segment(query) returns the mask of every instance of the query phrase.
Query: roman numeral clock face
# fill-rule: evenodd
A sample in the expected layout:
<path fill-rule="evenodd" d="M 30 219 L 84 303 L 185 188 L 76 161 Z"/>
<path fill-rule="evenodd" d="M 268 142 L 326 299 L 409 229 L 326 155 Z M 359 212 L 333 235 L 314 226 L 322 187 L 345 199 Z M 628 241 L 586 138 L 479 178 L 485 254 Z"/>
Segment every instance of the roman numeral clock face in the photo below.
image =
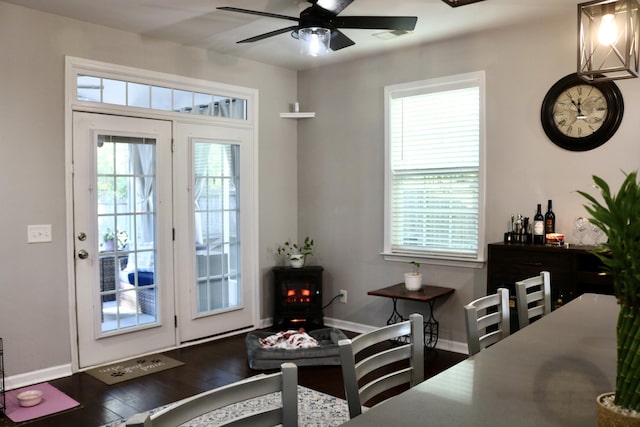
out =
<path fill-rule="evenodd" d="M 614 135 L 622 119 L 624 107 L 621 93 L 615 83 L 609 82 L 588 83 L 580 78 L 575 74 L 571 74 L 558 81 L 548 92 L 542 104 L 541 119 L 544 130 L 551 141 L 562 148 L 574 151 L 584 151 L 593 149 L 603 144 Z"/>
<path fill-rule="evenodd" d="M 598 130 L 602 125 L 607 112 L 607 104 L 603 94 L 596 87 L 584 84 L 567 88 L 560 95 L 556 100 L 553 110 L 553 115 L 554 121 L 559 131 L 568 136 L 575 138 L 581 138 L 592 134 Z"/>

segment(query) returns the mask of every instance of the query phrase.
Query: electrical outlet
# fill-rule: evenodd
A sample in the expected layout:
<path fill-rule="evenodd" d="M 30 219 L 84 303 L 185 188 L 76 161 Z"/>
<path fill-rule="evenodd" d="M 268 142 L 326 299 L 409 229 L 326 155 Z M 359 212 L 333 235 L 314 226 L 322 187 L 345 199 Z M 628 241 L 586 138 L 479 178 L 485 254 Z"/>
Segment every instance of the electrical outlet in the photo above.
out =
<path fill-rule="evenodd" d="M 346 304 L 347 302 L 347 291 L 345 290 L 340 290 L 340 303 Z"/>

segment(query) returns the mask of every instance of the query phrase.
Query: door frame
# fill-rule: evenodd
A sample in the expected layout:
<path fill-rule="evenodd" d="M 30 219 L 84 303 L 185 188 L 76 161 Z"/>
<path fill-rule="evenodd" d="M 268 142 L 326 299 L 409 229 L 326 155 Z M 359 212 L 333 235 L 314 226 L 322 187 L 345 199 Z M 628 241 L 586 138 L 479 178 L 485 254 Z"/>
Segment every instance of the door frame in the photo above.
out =
<path fill-rule="evenodd" d="M 65 171 L 66 256 L 71 362 L 71 372 L 79 372 L 78 341 L 78 330 L 76 321 L 75 270 L 73 207 L 73 112 L 77 111 L 143 118 L 169 120 L 174 124 L 178 122 L 253 129 L 253 162 L 255 169 L 253 176 L 253 191 L 254 216 L 249 230 L 244 231 L 252 234 L 255 238 L 249 251 L 251 259 L 247 260 L 253 273 L 251 287 L 254 301 L 252 317 L 254 325 L 258 325 L 262 298 L 259 265 L 259 208 L 258 162 L 259 158 L 258 129 L 259 98 L 258 90 L 249 88 L 204 80 L 67 56 L 65 60 L 65 105 L 64 109 Z M 91 75 L 150 84 L 155 84 L 195 91 L 204 91 L 247 100 L 247 120 L 241 120 L 168 111 L 145 109 L 77 100 L 77 75 Z M 178 331 L 174 348 L 196 344 L 237 334 L 244 331 L 233 331 L 197 341 L 180 344 Z M 176 316 L 180 314 L 176 305 Z"/>

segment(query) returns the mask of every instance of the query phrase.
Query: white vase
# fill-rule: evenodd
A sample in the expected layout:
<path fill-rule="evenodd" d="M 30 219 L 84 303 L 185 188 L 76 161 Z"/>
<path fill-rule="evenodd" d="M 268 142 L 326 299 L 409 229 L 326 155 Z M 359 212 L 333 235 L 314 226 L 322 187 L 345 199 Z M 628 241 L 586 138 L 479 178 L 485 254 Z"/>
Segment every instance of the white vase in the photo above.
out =
<path fill-rule="evenodd" d="M 417 273 L 404 273 L 405 283 L 405 288 L 410 291 L 416 291 L 421 289 L 422 285 L 422 273 L 415 274 Z"/>
<path fill-rule="evenodd" d="M 289 257 L 290 264 L 292 268 L 300 268 L 304 266 L 305 258 L 305 256 L 301 254 L 294 254 Z"/>
<path fill-rule="evenodd" d="M 114 240 L 112 239 L 113 240 L 108 240 L 104 241 L 104 251 L 113 251 L 114 249 Z"/>

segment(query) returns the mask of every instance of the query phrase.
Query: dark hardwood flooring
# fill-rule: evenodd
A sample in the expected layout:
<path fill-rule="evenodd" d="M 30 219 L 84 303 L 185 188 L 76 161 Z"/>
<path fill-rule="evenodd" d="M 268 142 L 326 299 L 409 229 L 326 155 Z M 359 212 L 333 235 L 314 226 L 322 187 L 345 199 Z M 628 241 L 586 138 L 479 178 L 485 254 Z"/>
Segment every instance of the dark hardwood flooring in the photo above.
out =
<path fill-rule="evenodd" d="M 254 371 L 248 366 L 244 334 L 237 336 L 166 352 L 167 355 L 186 363 L 182 366 L 121 383 L 109 386 L 85 373 L 79 373 L 68 377 L 50 381 L 51 384 L 82 404 L 78 407 L 69 411 L 21 424 L 11 422 L 7 417 L 0 417 L 0 427 L 7 427 L 27 424 L 31 427 L 48 426 L 79 426 L 96 427 L 144 411 L 182 399 L 189 396 L 245 378 L 263 371 Z M 299 367 L 299 384 L 344 399 L 344 393 L 340 366 Z M 425 352 L 425 377 L 430 377 L 465 359 L 466 355 L 441 350 Z M 355 334 L 345 332 L 349 337 Z"/>

